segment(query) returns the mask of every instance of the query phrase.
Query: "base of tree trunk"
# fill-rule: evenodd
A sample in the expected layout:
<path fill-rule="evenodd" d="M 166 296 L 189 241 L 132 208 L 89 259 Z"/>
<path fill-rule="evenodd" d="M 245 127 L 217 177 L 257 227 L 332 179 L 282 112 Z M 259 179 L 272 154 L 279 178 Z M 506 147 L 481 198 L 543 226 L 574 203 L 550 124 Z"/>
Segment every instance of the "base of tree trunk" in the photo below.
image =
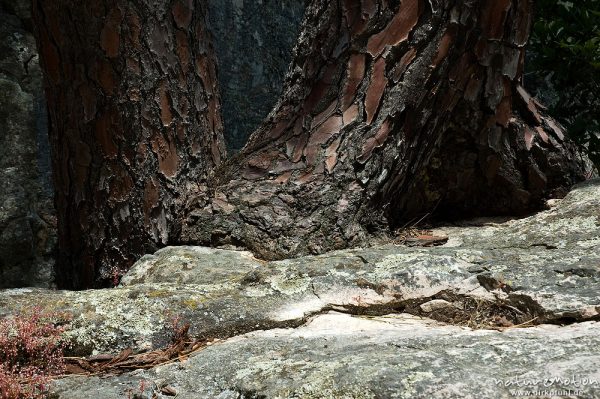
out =
<path fill-rule="evenodd" d="M 337 2 L 315 0 L 310 3 L 281 101 L 239 156 L 218 168 L 211 183 L 190 198 L 179 235 L 181 243 L 212 245 L 232 244 L 247 248 L 266 260 L 283 258 L 365 244 L 375 235 L 388 235 L 408 221 L 421 217 L 456 218 L 484 215 L 521 215 L 541 208 L 544 199 L 564 195 L 573 184 L 591 176 L 592 164 L 578 153 L 556 122 L 544 115 L 543 108 L 521 87 L 524 53 L 531 17 L 531 2 L 524 0 L 483 1 L 466 3 L 445 1 L 433 3 L 417 0 L 405 0 L 394 6 L 385 1 Z"/>

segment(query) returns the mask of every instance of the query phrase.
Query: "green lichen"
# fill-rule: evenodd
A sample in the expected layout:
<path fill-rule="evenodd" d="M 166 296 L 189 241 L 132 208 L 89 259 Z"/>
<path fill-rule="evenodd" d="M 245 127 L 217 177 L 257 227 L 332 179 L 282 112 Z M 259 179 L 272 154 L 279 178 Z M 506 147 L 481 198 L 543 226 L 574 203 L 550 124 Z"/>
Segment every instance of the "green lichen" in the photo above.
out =
<path fill-rule="evenodd" d="M 294 274 L 295 275 L 280 275 L 272 277 L 269 280 L 271 287 L 275 290 L 287 295 L 291 295 L 304 292 L 309 288 L 311 281 L 311 277 Z"/>
<path fill-rule="evenodd" d="M 153 291 L 146 294 L 148 297 L 153 298 L 164 298 L 168 297 L 172 295 L 169 291 L 161 290 L 156 290 L 158 291 Z"/>

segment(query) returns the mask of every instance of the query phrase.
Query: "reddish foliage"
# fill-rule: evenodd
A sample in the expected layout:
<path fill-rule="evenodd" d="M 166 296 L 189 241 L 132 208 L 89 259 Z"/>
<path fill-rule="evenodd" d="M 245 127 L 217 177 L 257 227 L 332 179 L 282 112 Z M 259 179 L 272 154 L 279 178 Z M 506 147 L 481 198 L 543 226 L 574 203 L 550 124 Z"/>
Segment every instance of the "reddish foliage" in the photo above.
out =
<path fill-rule="evenodd" d="M 179 316 L 171 316 L 169 322 L 170 325 L 168 326 L 171 331 L 172 337 L 172 342 L 175 344 L 183 342 L 189 341 L 190 339 L 188 332 L 189 332 L 190 324 L 182 321 L 182 317 L 178 315 Z"/>
<path fill-rule="evenodd" d="M 44 398 L 51 376 L 61 374 L 64 368 L 63 351 L 65 344 L 60 338 L 64 328 L 57 326 L 53 320 L 66 320 L 64 315 L 41 315 L 38 308 L 28 314 L 0 319 L 0 399 L 31 399 Z"/>

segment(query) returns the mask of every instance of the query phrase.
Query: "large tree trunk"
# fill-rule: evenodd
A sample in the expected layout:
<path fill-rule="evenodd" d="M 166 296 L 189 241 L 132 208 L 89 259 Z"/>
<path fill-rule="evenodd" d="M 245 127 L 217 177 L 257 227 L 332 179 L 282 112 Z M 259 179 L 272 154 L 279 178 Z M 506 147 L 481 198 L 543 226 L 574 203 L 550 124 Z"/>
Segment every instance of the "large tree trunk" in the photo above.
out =
<path fill-rule="evenodd" d="M 427 213 L 448 216 L 521 213 L 535 209 L 545 197 L 562 192 L 587 175 L 590 167 L 563 133 L 521 86 L 524 52 L 532 16 L 530 0 L 475 0 L 466 2 L 445 0 L 311 0 L 281 99 L 242 152 L 219 167 L 223 146 L 213 55 L 204 28 L 202 1 L 139 2 L 134 0 L 87 2 L 34 0 L 51 119 L 60 239 L 61 286 L 85 287 L 110 278 L 111 266 L 125 270 L 138 256 L 166 243 L 233 244 L 247 247 L 264 258 L 281 258 L 362 244 L 374 233 L 389 233 L 403 221 Z M 216 165 L 213 179 L 207 174 Z"/>
<path fill-rule="evenodd" d="M 58 284 L 63 287 L 78 288 L 102 285 L 119 276 L 139 257 L 170 241 L 172 224 L 178 211 L 178 204 L 191 185 L 201 183 L 224 156 L 224 149 L 213 51 L 205 29 L 204 3 L 185 0 L 158 2 L 123 0 L 80 1 L 76 0 L 34 0 L 33 9 L 48 101 L 59 229 Z"/>
<path fill-rule="evenodd" d="M 313 0 L 309 5 L 281 100 L 241 153 L 217 169 L 216 179 L 189 199 L 180 237 L 181 243 L 232 244 L 245 246 L 269 259 L 319 252 L 364 243 L 371 232 L 388 232 L 413 216 L 431 213 L 448 216 L 484 214 L 517 214 L 534 210 L 546 196 L 559 194 L 591 172 L 589 163 L 581 157 L 559 127 L 521 87 L 524 56 L 532 15 L 532 0 L 435 1 L 415 0 Z"/>

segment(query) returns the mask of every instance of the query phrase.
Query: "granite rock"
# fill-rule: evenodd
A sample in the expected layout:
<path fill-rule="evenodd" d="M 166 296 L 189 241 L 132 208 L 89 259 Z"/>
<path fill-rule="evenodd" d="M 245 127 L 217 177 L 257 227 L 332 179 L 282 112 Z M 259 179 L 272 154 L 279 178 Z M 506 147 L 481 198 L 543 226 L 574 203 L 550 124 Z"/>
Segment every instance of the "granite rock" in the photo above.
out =
<path fill-rule="evenodd" d="M 183 363 L 106 378 L 69 377 L 56 382 L 54 389 L 60 398 L 90 397 L 107 398 L 119 397 L 145 380 L 150 388 L 169 384 L 184 398 L 336 398 L 419 397 L 428 398 L 507 397 L 524 381 L 529 381 L 534 389 L 574 389 L 572 397 L 589 398 L 599 396 L 598 322 L 600 318 L 600 217 L 599 213 L 600 180 L 582 184 L 548 210 L 524 219 L 504 221 L 484 220 L 438 229 L 433 234 L 448 234 L 449 240 L 444 246 L 425 248 L 389 244 L 271 262 L 257 260 L 249 252 L 195 247 L 169 247 L 140 259 L 115 289 L 72 292 L 38 289 L 0 290 L 0 315 L 16 314 L 34 306 L 73 314 L 67 334 L 73 354 L 114 353 L 131 346 L 137 352 L 167 345 L 171 333 L 170 320 L 175 317 L 190 323 L 193 337 L 220 340 Z M 572 380 L 580 380 L 580 387 L 572 387 Z"/>
<path fill-rule="evenodd" d="M 145 381 L 144 397 L 168 398 L 160 393 L 162 387 L 169 386 L 177 392 L 177 398 L 203 398 L 238 399 L 245 398 L 309 398 L 313 399 L 430 398 L 509 398 L 545 390 L 538 397 L 594 398 L 600 396 L 600 354 L 591 348 L 598 346 L 598 322 L 589 322 L 562 327 L 549 325 L 503 331 L 477 330 L 447 325 L 406 315 L 367 318 L 333 312 L 329 312 L 312 319 L 301 328 L 257 331 L 210 346 L 184 363 L 169 365 L 110 378 L 76 377 L 59 380 L 54 391 L 60 399 L 76 399 L 84 397 L 107 398 L 124 397 L 128 391 L 139 394 L 140 381 Z"/>
<path fill-rule="evenodd" d="M 54 213 L 46 113 L 42 90 L 42 82 L 35 42 L 31 29 L 30 1 L 21 0 L 0 2 L 0 91 L 0 288 L 30 286 L 49 287 L 53 285 L 54 250 L 56 242 L 56 223 Z"/>

